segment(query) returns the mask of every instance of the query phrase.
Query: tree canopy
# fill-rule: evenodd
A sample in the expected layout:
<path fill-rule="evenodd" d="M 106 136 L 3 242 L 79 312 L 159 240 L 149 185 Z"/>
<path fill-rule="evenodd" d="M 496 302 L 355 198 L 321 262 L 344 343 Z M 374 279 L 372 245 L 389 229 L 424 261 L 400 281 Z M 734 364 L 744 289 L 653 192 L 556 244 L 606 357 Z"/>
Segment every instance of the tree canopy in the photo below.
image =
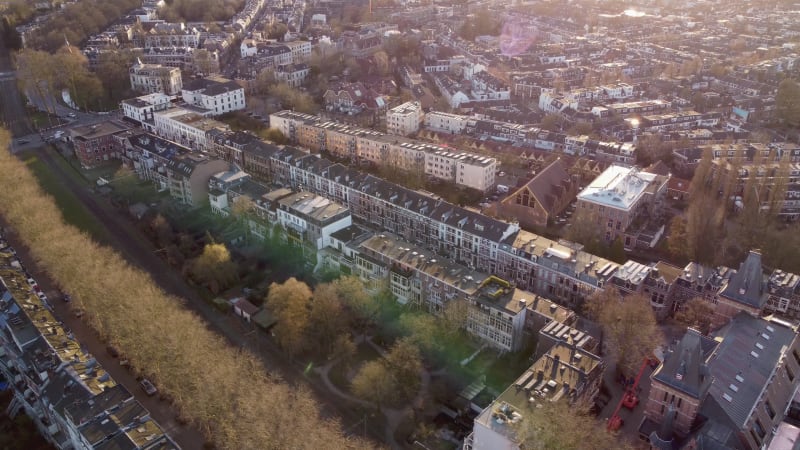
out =
<path fill-rule="evenodd" d="M 290 387 L 271 376 L 258 358 L 248 352 L 233 348 L 196 315 L 184 308 L 182 301 L 164 293 L 147 274 L 129 264 L 111 249 L 99 245 L 77 229 L 66 224 L 52 197 L 45 194 L 26 165 L 6 150 L 0 153 L 0 185 L 15 188 L 0 190 L 0 213 L 39 264 L 59 286 L 71 293 L 75 305 L 87 311 L 86 319 L 102 339 L 111 343 L 125 354 L 137 371 L 148 376 L 172 399 L 181 416 L 199 427 L 215 447 L 222 449 L 263 448 L 279 449 L 370 448 L 370 444 L 343 435 L 337 423 L 321 417 L 318 405 L 302 382 Z M 0 131 L 0 148 L 7 149 L 12 139 L 6 131 Z"/>
<path fill-rule="evenodd" d="M 113 22 L 119 19 L 129 11 L 141 6 L 141 0 L 82 0 L 75 3 L 67 4 L 59 14 L 55 14 L 48 22 L 46 26 L 39 27 L 26 37 L 26 47 L 53 52 L 65 44 L 65 39 L 71 44 L 77 46 L 83 43 L 87 37 L 96 34 L 105 29 Z"/>
<path fill-rule="evenodd" d="M 246 0 L 172 0 L 159 10 L 159 17 L 168 22 L 203 22 L 226 21 L 230 20 L 234 15 L 243 9 Z"/>
<path fill-rule="evenodd" d="M 192 261 L 189 268 L 189 272 L 196 281 L 207 285 L 212 292 L 217 293 L 229 286 L 237 280 L 237 266 L 231 259 L 230 253 L 224 244 L 214 242 L 205 245 L 202 254 Z"/>
<path fill-rule="evenodd" d="M 617 363 L 618 370 L 628 374 L 635 373 L 639 366 L 645 358 L 650 356 L 655 348 L 661 343 L 661 333 L 657 326 L 655 317 L 648 298 L 640 294 L 634 294 L 623 297 L 616 288 L 610 286 L 594 294 L 586 301 L 585 310 L 590 318 L 598 323 L 603 331 L 603 338 L 608 348 Z"/>
<path fill-rule="evenodd" d="M 779 85 L 777 95 L 775 96 L 777 113 L 779 118 L 783 121 L 785 125 L 796 127 L 800 125 L 800 83 L 792 79 L 786 78 Z"/>

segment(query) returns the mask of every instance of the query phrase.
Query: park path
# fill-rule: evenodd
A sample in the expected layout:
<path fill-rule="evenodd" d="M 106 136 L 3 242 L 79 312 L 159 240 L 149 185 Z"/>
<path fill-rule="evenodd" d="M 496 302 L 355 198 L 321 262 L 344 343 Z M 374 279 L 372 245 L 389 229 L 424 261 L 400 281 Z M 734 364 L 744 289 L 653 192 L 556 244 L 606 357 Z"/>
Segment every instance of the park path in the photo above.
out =
<path fill-rule="evenodd" d="M 394 438 L 399 426 L 406 418 L 414 415 L 414 405 L 422 404 L 429 390 L 432 374 L 424 368 L 420 374 L 420 389 L 416 397 L 407 405 L 402 408 L 393 408 L 383 407 L 380 412 L 386 417 L 385 440 L 393 449 L 401 449 L 405 447 Z M 377 405 L 371 402 L 365 401 L 339 389 L 329 378 L 330 370 L 340 362 L 340 358 L 329 361 L 324 365 L 315 368 L 314 370 L 319 376 L 328 391 L 346 400 L 366 408 L 377 409 Z M 355 344 L 365 343 L 369 345 L 385 358 L 387 350 L 372 341 L 372 337 L 361 335 L 355 339 Z"/>

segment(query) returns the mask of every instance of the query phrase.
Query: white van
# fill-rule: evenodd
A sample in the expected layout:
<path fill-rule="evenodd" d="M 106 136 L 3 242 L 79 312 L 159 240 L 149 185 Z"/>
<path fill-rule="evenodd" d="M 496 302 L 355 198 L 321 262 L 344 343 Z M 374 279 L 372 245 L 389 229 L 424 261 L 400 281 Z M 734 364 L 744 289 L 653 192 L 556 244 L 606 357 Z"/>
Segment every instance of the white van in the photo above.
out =
<path fill-rule="evenodd" d="M 499 186 L 498 184 L 496 189 L 498 193 L 508 193 L 509 191 L 509 187 L 505 185 L 501 185 L 501 183 Z"/>

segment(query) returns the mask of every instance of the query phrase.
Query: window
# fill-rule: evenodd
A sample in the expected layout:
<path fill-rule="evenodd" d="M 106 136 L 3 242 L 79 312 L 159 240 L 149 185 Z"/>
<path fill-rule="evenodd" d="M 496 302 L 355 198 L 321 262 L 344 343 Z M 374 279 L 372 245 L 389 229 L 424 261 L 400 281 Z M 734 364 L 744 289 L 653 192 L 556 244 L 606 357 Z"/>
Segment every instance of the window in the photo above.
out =
<path fill-rule="evenodd" d="M 769 401 L 767 400 L 765 403 L 765 409 L 770 418 L 770 419 L 774 419 L 775 415 L 775 412 L 771 405 Z"/>
<path fill-rule="evenodd" d="M 757 419 L 754 423 L 754 430 L 761 440 L 765 437 L 766 433 L 766 432 L 759 420 Z"/>

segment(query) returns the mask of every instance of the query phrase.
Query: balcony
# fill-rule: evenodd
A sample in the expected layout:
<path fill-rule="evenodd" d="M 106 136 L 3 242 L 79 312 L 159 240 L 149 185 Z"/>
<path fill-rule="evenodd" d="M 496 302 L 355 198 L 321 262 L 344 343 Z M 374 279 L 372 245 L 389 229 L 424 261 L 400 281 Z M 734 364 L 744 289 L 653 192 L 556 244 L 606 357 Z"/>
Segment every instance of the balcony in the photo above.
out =
<path fill-rule="evenodd" d="M 463 443 L 462 450 L 471 450 L 473 449 L 474 437 L 474 433 L 475 432 L 471 433 L 466 437 L 465 438 Z"/>

